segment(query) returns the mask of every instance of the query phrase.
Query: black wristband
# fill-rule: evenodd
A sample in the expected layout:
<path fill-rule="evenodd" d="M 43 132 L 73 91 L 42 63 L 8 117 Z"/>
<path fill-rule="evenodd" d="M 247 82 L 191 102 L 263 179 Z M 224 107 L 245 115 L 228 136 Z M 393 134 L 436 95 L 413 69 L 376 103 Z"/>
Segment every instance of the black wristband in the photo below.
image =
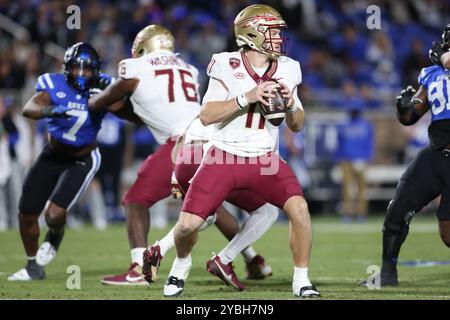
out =
<path fill-rule="evenodd" d="M 52 117 L 53 112 L 51 111 L 53 111 L 53 107 L 51 106 L 46 106 L 41 109 L 41 113 L 42 117 Z"/>

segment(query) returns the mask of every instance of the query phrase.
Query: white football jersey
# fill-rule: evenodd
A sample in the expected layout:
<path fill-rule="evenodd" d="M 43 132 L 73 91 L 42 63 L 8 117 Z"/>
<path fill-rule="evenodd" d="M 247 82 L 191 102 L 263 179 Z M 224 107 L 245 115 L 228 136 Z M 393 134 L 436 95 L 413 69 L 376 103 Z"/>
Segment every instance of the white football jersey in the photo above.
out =
<path fill-rule="evenodd" d="M 292 90 L 302 82 L 302 76 L 299 62 L 285 56 L 279 58 L 273 62 L 261 77 L 254 71 L 243 51 L 215 53 L 206 71 L 209 77 L 220 82 L 228 93 L 225 101 L 251 90 L 259 83 L 272 78 L 284 83 Z M 277 144 L 279 128 L 265 120 L 256 104 L 251 105 L 237 112 L 230 118 L 215 125 L 215 130 L 210 139 L 213 145 L 229 153 L 245 157 L 253 157 L 262 155 L 275 150 Z M 203 102 L 214 101 L 214 95 L 206 92 Z"/>
<path fill-rule="evenodd" d="M 134 78 L 140 80 L 130 98 L 134 111 L 150 129 L 158 143 L 162 144 L 172 137 L 183 134 L 191 122 L 198 116 L 200 109 L 198 90 L 198 69 L 178 58 L 176 54 L 165 51 L 156 51 L 138 58 L 127 59 L 120 61 L 118 72 L 119 76 L 125 79 Z"/>
<path fill-rule="evenodd" d="M 209 140 L 215 129 L 213 125 L 205 126 L 202 124 L 199 118 L 195 118 L 192 122 L 185 133 L 185 137 L 184 142 L 185 144 L 189 143 L 193 141 L 201 141 L 205 142 Z"/>

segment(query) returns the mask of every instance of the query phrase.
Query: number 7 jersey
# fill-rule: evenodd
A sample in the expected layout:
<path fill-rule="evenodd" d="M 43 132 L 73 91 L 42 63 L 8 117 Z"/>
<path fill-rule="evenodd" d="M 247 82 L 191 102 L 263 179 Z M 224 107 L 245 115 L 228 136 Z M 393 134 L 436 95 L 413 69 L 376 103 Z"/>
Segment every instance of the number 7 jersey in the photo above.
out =
<path fill-rule="evenodd" d="M 79 148 L 92 144 L 96 140 L 97 134 L 101 127 L 102 120 L 106 112 L 89 113 L 88 108 L 88 93 L 80 93 L 69 85 L 65 79 L 65 75 L 58 73 L 47 73 L 40 76 L 37 81 L 35 89 L 39 92 L 47 92 L 51 100 L 51 105 L 56 106 L 60 105 L 69 107 L 70 109 L 67 113 L 71 117 L 67 119 L 63 118 L 45 118 L 48 133 L 51 137 L 59 142 Z"/>
<path fill-rule="evenodd" d="M 121 78 L 140 80 L 130 98 L 134 111 L 150 129 L 159 144 L 163 144 L 171 137 L 183 134 L 189 125 L 198 115 L 200 111 L 200 105 L 198 99 L 198 72 L 196 68 L 180 59 L 174 53 L 163 51 L 156 51 L 138 58 L 126 59 L 119 63 L 118 73 Z"/>

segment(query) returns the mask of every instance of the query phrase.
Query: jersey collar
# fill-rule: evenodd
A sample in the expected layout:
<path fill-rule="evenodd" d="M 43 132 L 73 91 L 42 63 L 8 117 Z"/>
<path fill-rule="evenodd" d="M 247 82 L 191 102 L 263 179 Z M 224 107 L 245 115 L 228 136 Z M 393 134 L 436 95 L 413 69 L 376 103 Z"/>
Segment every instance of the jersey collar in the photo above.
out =
<path fill-rule="evenodd" d="M 248 59 L 245 55 L 243 51 L 241 51 L 241 55 L 244 67 L 248 73 L 257 84 L 261 83 L 270 79 L 275 73 L 277 69 L 278 61 L 276 60 L 271 60 L 270 64 L 265 73 L 260 77 L 252 67 Z"/>

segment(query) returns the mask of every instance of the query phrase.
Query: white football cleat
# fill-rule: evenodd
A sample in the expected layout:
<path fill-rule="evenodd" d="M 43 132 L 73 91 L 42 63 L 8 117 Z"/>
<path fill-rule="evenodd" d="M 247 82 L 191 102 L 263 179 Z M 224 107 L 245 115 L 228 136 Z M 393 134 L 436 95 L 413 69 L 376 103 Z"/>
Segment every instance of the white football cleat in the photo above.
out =
<path fill-rule="evenodd" d="M 184 280 L 178 278 L 173 276 L 169 276 L 164 286 L 164 296 L 167 297 L 178 297 L 183 293 L 184 285 Z"/>
<path fill-rule="evenodd" d="M 316 286 L 310 285 L 312 286 L 306 286 L 302 287 L 298 290 L 294 291 L 294 296 L 302 298 L 316 298 L 321 297 L 320 293 L 319 292 L 315 287 Z"/>
<path fill-rule="evenodd" d="M 10 281 L 29 281 L 33 280 L 25 268 L 23 268 L 21 269 L 12 275 L 7 278 L 9 282 Z"/>
<path fill-rule="evenodd" d="M 41 266 L 45 266 L 46 265 L 52 261 L 56 255 L 56 251 L 54 247 L 48 242 L 43 242 L 41 246 L 39 248 L 36 255 L 36 263 Z"/>

